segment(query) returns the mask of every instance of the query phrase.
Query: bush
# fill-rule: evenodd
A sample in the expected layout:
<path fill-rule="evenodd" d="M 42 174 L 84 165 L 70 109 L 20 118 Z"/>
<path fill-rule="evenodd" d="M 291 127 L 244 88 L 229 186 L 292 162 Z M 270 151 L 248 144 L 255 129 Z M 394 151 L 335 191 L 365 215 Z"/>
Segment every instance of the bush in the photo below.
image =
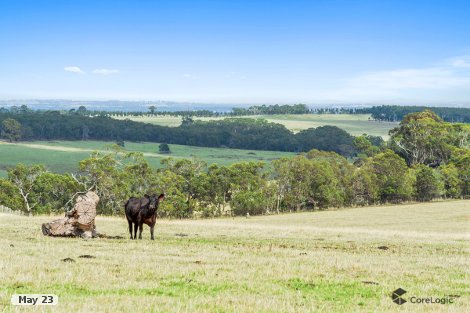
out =
<path fill-rule="evenodd" d="M 230 204 L 234 215 L 242 216 L 248 213 L 251 215 L 258 215 L 263 214 L 265 209 L 267 205 L 266 200 L 267 200 L 264 194 L 260 191 L 242 191 L 234 195 Z"/>
<path fill-rule="evenodd" d="M 442 183 L 439 178 L 437 174 L 433 169 L 429 167 L 424 165 L 417 166 L 416 175 L 416 184 L 415 182 L 416 197 L 418 201 L 430 201 L 435 198 L 439 197 L 443 188 Z"/>
<path fill-rule="evenodd" d="M 163 143 L 159 145 L 159 153 L 165 154 L 169 154 L 171 153 L 169 145 L 165 143 Z"/>

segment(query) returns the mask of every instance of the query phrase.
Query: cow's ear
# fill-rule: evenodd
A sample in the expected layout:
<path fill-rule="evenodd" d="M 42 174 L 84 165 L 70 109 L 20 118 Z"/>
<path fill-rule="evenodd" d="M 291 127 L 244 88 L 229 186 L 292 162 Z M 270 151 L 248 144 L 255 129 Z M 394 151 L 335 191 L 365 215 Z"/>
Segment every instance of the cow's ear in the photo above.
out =
<path fill-rule="evenodd" d="M 158 198 L 159 200 L 163 200 L 165 197 L 166 196 L 162 193 L 163 194 L 160 194 Z"/>

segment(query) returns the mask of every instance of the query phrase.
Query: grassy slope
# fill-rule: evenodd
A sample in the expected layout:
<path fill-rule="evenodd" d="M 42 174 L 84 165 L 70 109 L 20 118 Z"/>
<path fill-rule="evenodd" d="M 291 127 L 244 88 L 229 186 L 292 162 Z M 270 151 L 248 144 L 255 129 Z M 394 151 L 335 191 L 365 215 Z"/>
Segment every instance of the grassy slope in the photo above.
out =
<path fill-rule="evenodd" d="M 13 166 L 19 163 L 32 164 L 37 163 L 44 164 L 52 170 L 58 172 L 74 171 L 79 161 L 88 157 L 93 150 L 105 150 L 112 142 L 90 141 L 56 141 L 52 142 L 42 141 L 14 144 L 9 144 L 0 142 L 0 170 L 4 170 L 7 167 Z M 125 149 L 128 151 L 139 151 L 144 153 L 147 160 L 154 167 L 160 167 L 160 159 L 169 157 L 180 158 L 195 158 L 204 160 L 209 164 L 215 163 L 223 165 L 244 161 L 262 161 L 267 162 L 285 156 L 291 156 L 295 153 L 268 151 L 262 151 L 216 148 L 210 148 L 175 145 L 169 145 L 173 154 L 167 155 L 158 154 L 158 144 L 154 143 L 137 143 L 125 142 Z"/>
<path fill-rule="evenodd" d="M 468 247 L 469 231 L 469 200 L 437 203 L 365 208 L 274 216 L 229 219 L 157 221 L 156 241 L 150 241 L 148 227 L 144 228 L 144 241 L 129 241 L 124 218 L 97 218 L 98 230 L 108 235 L 123 236 L 127 239 L 100 239 L 88 240 L 44 237 L 39 229 L 42 222 L 51 221 L 53 217 L 28 217 L 0 214 L 0 266 L 2 274 L 2 288 L 0 292 L 0 308 L 8 309 L 10 296 L 14 293 L 56 293 L 61 299 L 56 311 L 65 312 L 335 312 L 376 311 L 399 312 L 406 310 L 425 312 L 463 312 L 470 305 L 468 281 L 469 257 Z M 411 295 L 441 297 L 445 295 L 460 295 L 452 305 L 411 304 L 407 303 L 401 307 L 391 302 L 390 293 L 398 287 L 404 288 Z M 74 258 L 74 263 L 62 263 L 63 258 Z M 78 258 L 86 253 L 96 257 L 91 259 Z M 379 250 L 378 246 L 388 246 L 389 250 Z"/>
<path fill-rule="evenodd" d="M 311 114 L 306 115 L 267 115 L 247 116 L 250 118 L 264 118 L 271 122 L 282 124 L 287 128 L 296 132 L 304 129 L 317 127 L 327 125 L 331 125 L 339 127 L 354 135 L 360 135 L 364 133 L 380 136 L 388 139 L 388 131 L 398 125 L 398 123 L 371 121 L 368 120 L 371 115 L 363 114 L 354 115 L 342 114 L 325 114 L 321 115 Z M 141 117 L 128 117 L 136 121 L 168 126 L 179 126 L 181 122 L 181 117 L 165 116 L 145 116 Z M 213 120 L 222 118 L 194 118 L 202 120 Z M 123 117 L 117 117 L 115 118 L 123 119 Z"/>
<path fill-rule="evenodd" d="M 72 171 L 76 169 L 79 161 L 88 157 L 90 153 L 87 151 L 79 151 L 73 152 L 59 151 L 45 150 L 27 147 L 20 144 L 8 144 L 0 143 L 0 169 L 4 170 L 9 167 L 14 167 L 17 163 L 32 164 L 43 164 L 55 172 L 61 172 Z"/>

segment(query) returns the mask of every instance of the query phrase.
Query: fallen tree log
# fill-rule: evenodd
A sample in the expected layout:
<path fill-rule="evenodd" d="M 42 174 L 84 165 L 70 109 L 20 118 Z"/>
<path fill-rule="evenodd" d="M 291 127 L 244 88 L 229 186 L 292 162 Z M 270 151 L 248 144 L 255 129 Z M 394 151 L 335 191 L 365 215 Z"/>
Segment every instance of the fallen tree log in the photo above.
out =
<path fill-rule="evenodd" d="M 94 191 L 89 191 L 84 195 L 78 196 L 75 204 L 72 210 L 66 213 L 64 218 L 55 220 L 51 222 L 42 224 L 42 231 L 44 235 L 53 236 L 60 236 L 65 237 L 72 236 L 76 236 L 84 238 L 91 238 L 98 237 L 95 224 L 96 208 L 99 201 L 98 195 Z"/>

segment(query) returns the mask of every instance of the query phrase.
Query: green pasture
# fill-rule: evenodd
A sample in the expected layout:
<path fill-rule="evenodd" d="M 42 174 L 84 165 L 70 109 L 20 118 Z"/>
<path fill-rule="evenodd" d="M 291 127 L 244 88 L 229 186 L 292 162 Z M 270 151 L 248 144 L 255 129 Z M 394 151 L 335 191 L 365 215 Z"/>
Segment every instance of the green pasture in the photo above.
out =
<path fill-rule="evenodd" d="M 89 141 L 35 141 L 33 142 L 25 142 L 13 144 L 5 143 L 0 143 L 0 175 L 6 176 L 5 170 L 9 167 L 15 166 L 17 163 L 32 164 L 44 164 L 51 170 L 55 172 L 67 172 L 76 170 L 79 161 L 88 157 L 93 150 L 105 151 L 115 142 Z M 172 157 L 175 158 L 192 158 L 202 160 L 210 164 L 228 165 L 233 163 L 245 161 L 260 161 L 268 163 L 281 157 L 296 155 L 294 153 L 273 151 L 244 150 L 238 149 L 197 147 L 180 145 L 170 145 L 171 154 L 159 154 L 158 147 L 159 143 L 139 143 L 125 142 L 125 151 L 136 151 L 143 152 L 146 159 L 152 167 L 157 168 L 161 166 L 160 161 L 164 158 Z"/>
<path fill-rule="evenodd" d="M 388 134 L 389 130 L 397 126 L 399 123 L 377 121 L 370 119 L 370 115 L 366 114 L 311 114 L 287 115 L 264 115 L 242 116 L 246 118 L 262 118 L 274 123 L 282 124 L 287 128 L 295 132 L 310 128 L 314 128 L 327 125 L 336 126 L 348 132 L 353 135 L 360 135 L 364 133 L 377 136 L 381 136 L 385 139 L 388 138 Z M 114 118 L 121 119 L 128 118 L 135 121 L 149 123 L 159 125 L 176 127 L 181 124 L 181 117 L 157 115 L 155 116 L 148 115 L 142 116 L 121 117 L 113 116 Z M 224 118 L 211 117 L 207 118 L 201 117 L 194 117 L 195 120 L 215 120 Z"/>

